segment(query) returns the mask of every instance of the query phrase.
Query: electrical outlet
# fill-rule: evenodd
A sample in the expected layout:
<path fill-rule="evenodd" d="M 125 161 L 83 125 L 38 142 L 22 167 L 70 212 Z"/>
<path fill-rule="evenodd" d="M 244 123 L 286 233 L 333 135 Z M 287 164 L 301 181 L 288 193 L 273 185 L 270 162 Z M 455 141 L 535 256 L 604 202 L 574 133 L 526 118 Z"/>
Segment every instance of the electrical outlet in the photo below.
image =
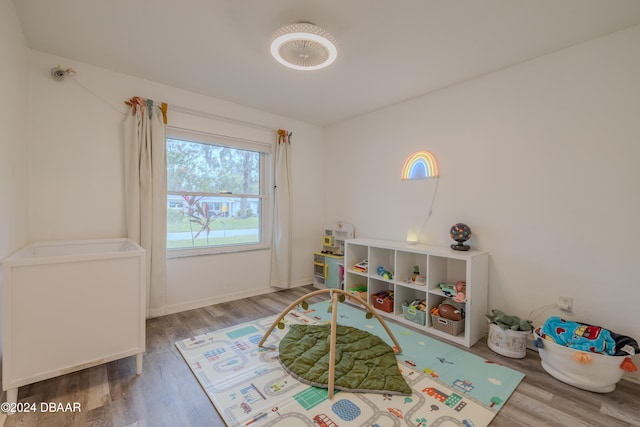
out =
<path fill-rule="evenodd" d="M 558 308 L 563 311 L 572 312 L 572 306 L 573 304 L 572 297 L 568 297 L 560 296 L 558 298 Z"/>

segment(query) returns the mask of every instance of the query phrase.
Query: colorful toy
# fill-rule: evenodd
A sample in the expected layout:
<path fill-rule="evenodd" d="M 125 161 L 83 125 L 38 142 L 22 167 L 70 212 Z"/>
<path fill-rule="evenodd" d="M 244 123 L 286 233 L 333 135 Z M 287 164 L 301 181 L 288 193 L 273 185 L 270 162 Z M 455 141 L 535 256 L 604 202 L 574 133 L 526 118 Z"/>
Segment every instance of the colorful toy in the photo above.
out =
<path fill-rule="evenodd" d="M 353 270 L 362 273 L 367 273 L 368 271 L 368 261 L 369 260 L 365 259 L 364 260 L 354 265 Z"/>
<path fill-rule="evenodd" d="M 422 311 L 426 311 L 426 300 L 422 299 L 418 299 L 411 301 L 407 301 L 406 305 L 409 307 L 413 307 L 417 310 Z"/>
<path fill-rule="evenodd" d="M 384 278 L 390 280 L 393 278 L 393 274 L 384 268 L 383 266 L 379 266 L 377 269 L 377 274 Z"/>
<path fill-rule="evenodd" d="M 413 271 L 413 273 L 411 279 L 414 283 L 416 280 L 416 279 L 420 274 L 420 270 L 418 265 L 415 265 Z"/>
<path fill-rule="evenodd" d="M 455 296 L 453 298 L 455 302 L 457 302 L 461 303 L 465 302 L 466 296 L 466 282 L 462 281 L 458 281 L 455 286 L 456 292 Z"/>
<path fill-rule="evenodd" d="M 449 297 L 454 299 L 454 301 L 460 303 L 464 303 L 466 298 L 466 282 L 462 281 L 458 281 L 455 285 L 447 283 L 440 283 L 439 286 L 445 296 Z"/>
<path fill-rule="evenodd" d="M 462 251 L 468 251 L 470 248 L 470 246 L 464 244 L 467 240 L 471 238 L 472 234 L 470 227 L 463 223 L 457 223 L 452 226 L 450 230 L 450 238 L 459 243 L 451 245 L 451 249 Z"/>
<path fill-rule="evenodd" d="M 445 296 L 450 297 L 456 296 L 457 292 L 456 288 L 454 285 L 447 283 L 440 283 L 439 286 Z"/>

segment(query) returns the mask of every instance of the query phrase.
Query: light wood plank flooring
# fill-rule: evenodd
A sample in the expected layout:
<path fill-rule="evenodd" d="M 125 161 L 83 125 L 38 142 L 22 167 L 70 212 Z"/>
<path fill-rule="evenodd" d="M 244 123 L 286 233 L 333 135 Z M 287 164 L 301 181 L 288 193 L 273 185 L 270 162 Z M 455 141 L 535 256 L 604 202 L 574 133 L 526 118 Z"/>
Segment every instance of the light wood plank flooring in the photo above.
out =
<path fill-rule="evenodd" d="M 169 426 L 225 426 L 174 345 L 176 341 L 191 336 L 278 313 L 297 298 L 313 290 L 313 287 L 302 287 L 147 320 L 147 348 L 142 376 L 135 376 L 135 358 L 124 359 L 20 388 L 18 401 L 36 403 L 39 409 L 42 402 L 67 403 L 80 402 L 82 412 L 70 413 L 55 413 L 49 412 L 19 413 L 6 418 L 5 427 L 26 426 L 85 426 L 144 427 Z M 540 365 L 537 353 L 529 351 L 525 359 L 511 359 L 497 355 L 487 348 L 485 339 L 472 347 L 471 352 L 524 372 L 527 376 L 490 425 L 498 427 L 539 426 L 640 426 L 640 385 L 622 380 L 612 393 L 598 394 L 580 390 L 559 382 L 544 372 Z"/>

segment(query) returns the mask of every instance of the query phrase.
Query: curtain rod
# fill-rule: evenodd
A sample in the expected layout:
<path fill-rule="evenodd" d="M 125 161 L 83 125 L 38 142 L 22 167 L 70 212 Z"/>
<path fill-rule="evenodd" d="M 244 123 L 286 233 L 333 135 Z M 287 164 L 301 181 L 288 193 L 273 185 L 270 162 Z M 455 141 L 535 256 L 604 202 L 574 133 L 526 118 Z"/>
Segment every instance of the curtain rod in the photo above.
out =
<path fill-rule="evenodd" d="M 170 108 L 178 112 L 182 112 L 206 118 L 211 118 L 219 120 L 242 125 L 268 131 L 275 132 L 277 133 L 279 129 L 242 120 L 215 114 L 182 107 L 166 103 Z M 129 112 L 123 112 L 113 106 L 107 101 L 88 88 L 77 79 L 77 74 L 75 70 L 71 68 L 62 71 L 72 76 L 74 82 L 104 102 L 110 107 L 119 113 L 126 116 Z M 58 69 L 54 68 L 52 72 L 52 73 Z"/>
<path fill-rule="evenodd" d="M 177 112 L 182 112 L 188 114 L 202 117 L 207 118 L 212 118 L 214 119 L 241 125 L 256 128 L 261 130 L 265 130 L 273 132 L 277 132 L 279 130 L 271 127 L 250 122 L 238 119 L 220 115 L 212 113 L 205 112 L 184 107 L 178 106 L 172 104 L 168 104 L 169 108 Z"/>
<path fill-rule="evenodd" d="M 207 118 L 212 118 L 218 120 L 255 128 L 272 132 L 277 132 L 280 130 L 263 125 L 229 117 L 201 111 L 157 101 L 138 97 L 134 97 L 129 100 L 123 102 L 130 106 L 134 105 L 136 101 L 133 100 L 139 100 L 138 102 L 149 101 L 156 105 L 161 105 L 161 108 L 165 124 L 167 124 L 167 109 L 169 108 L 174 111 Z"/>

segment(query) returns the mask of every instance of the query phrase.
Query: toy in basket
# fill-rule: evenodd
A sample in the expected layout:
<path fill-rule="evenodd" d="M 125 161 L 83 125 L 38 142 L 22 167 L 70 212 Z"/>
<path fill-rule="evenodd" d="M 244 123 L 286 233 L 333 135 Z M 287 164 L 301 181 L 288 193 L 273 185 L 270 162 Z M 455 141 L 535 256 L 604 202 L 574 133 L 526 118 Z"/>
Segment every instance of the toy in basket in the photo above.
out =
<path fill-rule="evenodd" d="M 389 313 L 393 312 L 394 296 L 394 291 L 386 290 L 388 291 L 382 291 L 372 295 L 372 304 L 375 308 Z"/>
<path fill-rule="evenodd" d="M 631 359 L 632 355 L 640 353 L 640 347 L 635 339 L 615 333 L 604 328 L 571 321 L 554 316 L 546 320 L 542 327 L 538 328 L 534 331 L 535 340 L 534 345 L 538 348 L 542 366 L 547 373 L 559 380 L 575 387 L 594 392 L 605 393 L 613 391 L 624 372 L 636 372 L 637 368 Z"/>
<path fill-rule="evenodd" d="M 353 295 L 357 296 L 366 301 L 367 299 L 367 286 L 365 285 L 360 285 L 358 286 L 352 287 L 347 289 L 348 292 L 352 295 Z M 351 298 L 347 297 L 348 302 L 352 302 Z M 353 300 L 353 303 L 357 303 L 357 301 Z"/>
<path fill-rule="evenodd" d="M 421 325 L 425 325 L 426 321 L 426 300 L 422 299 L 423 300 L 417 299 L 419 300 L 408 301 L 402 304 L 403 315 L 405 319 L 410 321 Z"/>
<path fill-rule="evenodd" d="M 507 314 L 498 309 L 493 309 L 491 315 L 486 315 L 487 319 L 490 323 L 487 343 L 489 348 L 493 351 L 504 356 L 515 358 L 522 358 L 526 357 L 526 347 L 528 335 L 533 331 L 533 325 L 530 320 L 522 319 L 517 316 Z"/>
<path fill-rule="evenodd" d="M 455 336 L 463 332 L 465 326 L 464 311 L 461 307 L 457 306 L 453 300 L 449 299 L 430 310 L 430 313 L 433 327 L 438 330 L 442 331 Z"/>

